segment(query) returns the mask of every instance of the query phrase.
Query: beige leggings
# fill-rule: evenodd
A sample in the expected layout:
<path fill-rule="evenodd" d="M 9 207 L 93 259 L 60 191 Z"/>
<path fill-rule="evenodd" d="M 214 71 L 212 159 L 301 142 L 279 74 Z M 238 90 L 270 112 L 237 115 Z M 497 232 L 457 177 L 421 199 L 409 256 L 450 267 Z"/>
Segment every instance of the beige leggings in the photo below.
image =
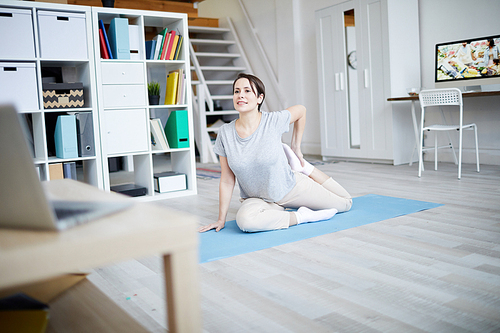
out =
<path fill-rule="evenodd" d="M 259 198 L 250 198 L 243 200 L 241 208 L 237 211 L 236 220 L 237 224 L 242 231 L 249 232 L 254 232 L 279 229 L 288 228 L 290 224 L 290 214 L 294 214 L 293 212 L 285 211 L 285 208 L 298 208 L 304 206 L 316 210 L 335 208 L 340 212 L 348 211 L 352 205 L 352 200 L 350 194 L 339 184 L 331 178 L 330 178 L 322 184 L 318 183 L 301 173 L 294 171 L 296 179 L 296 184 L 292 190 L 281 200 L 275 203 L 267 202 Z"/>

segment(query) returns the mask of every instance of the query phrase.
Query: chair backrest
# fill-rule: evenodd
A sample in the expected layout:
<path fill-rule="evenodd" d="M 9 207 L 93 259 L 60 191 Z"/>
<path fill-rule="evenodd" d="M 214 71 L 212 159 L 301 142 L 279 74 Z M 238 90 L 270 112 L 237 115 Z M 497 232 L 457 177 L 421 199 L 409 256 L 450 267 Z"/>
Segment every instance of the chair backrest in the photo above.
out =
<path fill-rule="evenodd" d="M 462 105 L 462 95 L 461 91 L 457 88 L 448 88 L 444 89 L 436 89 L 422 90 L 419 94 L 419 100 L 422 108 L 427 106 L 448 105 Z"/>

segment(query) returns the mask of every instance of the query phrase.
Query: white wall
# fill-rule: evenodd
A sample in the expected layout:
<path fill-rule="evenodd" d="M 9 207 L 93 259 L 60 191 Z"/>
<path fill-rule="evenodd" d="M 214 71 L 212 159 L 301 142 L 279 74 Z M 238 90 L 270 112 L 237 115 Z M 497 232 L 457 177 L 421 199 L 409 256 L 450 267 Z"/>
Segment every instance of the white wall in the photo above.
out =
<path fill-rule="evenodd" d="M 305 154 L 320 154 L 319 111 L 315 29 L 315 11 L 344 1 L 338 0 L 242 0 L 263 46 L 272 68 L 272 73 L 267 70 L 259 53 L 244 15 L 237 0 L 205 0 L 199 4 L 199 17 L 231 17 L 254 71 L 266 84 L 270 108 L 279 108 L 280 104 L 286 105 L 303 104 L 308 110 L 306 130 L 304 134 L 302 149 Z M 472 3 L 467 0 L 419 0 L 420 24 L 421 81 L 423 87 L 431 88 L 435 85 L 433 80 L 434 66 L 434 48 L 437 43 L 484 36 L 500 33 L 500 0 L 477 0 Z M 500 164 L 500 97 L 465 99 L 466 120 L 478 124 L 481 164 Z M 269 80 L 273 72 L 277 78 L 282 99 L 278 99 L 279 93 L 272 88 Z M 473 145 L 465 142 L 464 162 L 469 163 L 473 161 L 470 152 Z"/>
<path fill-rule="evenodd" d="M 469 39 L 500 34 L 500 0 L 476 0 L 472 2 L 465 0 L 421 0 L 419 4 L 420 16 L 420 23 L 422 86 L 428 88 L 434 88 L 434 61 L 435 44 L 463 39 Z M 468 123 L 473 122 L 478 125 L 478 138 L 480 150 L 480 164 L 500 165 L 500 97 L 487 97 L 483 98 L 464 98 L 464 122 Z M 464 163 L 474 163 L 473 146 L 473 138 L 471 133 L 464 133 Z M 451 153 L 442 155 L 452 161 Z"/>

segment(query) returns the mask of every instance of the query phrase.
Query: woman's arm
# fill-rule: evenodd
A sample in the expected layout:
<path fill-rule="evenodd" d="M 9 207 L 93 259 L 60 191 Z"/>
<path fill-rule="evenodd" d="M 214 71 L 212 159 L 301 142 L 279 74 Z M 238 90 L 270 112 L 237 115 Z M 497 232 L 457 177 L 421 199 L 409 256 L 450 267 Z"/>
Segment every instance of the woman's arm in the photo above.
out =
<path fill-rule="evenodd" d="M 235 184 L 235 178 L 234 174 L 228 165 L 227 158 L 222 156 L 219 156 L 221 168 L 221 177 L 219 187 L 219 216 L 217 222 L 209 224 L 210 225 L 203 226 L 198 229 L 199 232 L 204 232 L 215 228 L 217 232 L 224 228 L 227 214 L 228 210 Z"/>
<path fill-rule="evenodd" d="M 301 165 L 304 166 L 304 162 L 303 155 L 301 151 L 301 145 L 302 137 L 304 132 L 306 121 L 306 108 L 302 105 L 297 105 L 287 108 L 287 109 L 291 114 L 290 124 L 294 124 L 292 139 L 291 143 L 291 147 L 301 162 Z"/>

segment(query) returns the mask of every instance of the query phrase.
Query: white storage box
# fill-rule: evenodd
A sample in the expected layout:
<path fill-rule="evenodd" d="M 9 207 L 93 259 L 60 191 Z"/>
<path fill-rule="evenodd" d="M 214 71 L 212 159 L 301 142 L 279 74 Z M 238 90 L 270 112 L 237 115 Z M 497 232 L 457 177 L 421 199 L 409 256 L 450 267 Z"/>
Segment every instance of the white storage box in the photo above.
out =
<path fill-rule="evenodd" d="M 146 109 L 131 109 L 129 110 L 108 110 L 104 111 L 105 138 L 106 154 L 118 154 L 138 152 L 147 152 L 149 148 L 150 134 L 147 125 Z"/>
<path fill-rule="evenodd" d="M 32 14 L 31 10 L 25 9 L 0 8 L 0 36 L 0 58 L 5 59 L 16 59 L 25 58 L 30 59 L 35 57 L 34 39 L 32 18 Z"/>
<path fill-rule="evenodd" d="M 186 190 L 186 174 L 179 173 L 172 171 L 167 172 L 159 173 L 154 174 L 154 183 L 155 191 L 163 193 L 182 190 Z"/>
<path fill-rule="evenodd" d="M 39 10 L 38 13 L 38 24 L 40 44 L 40 51 L 42 59 L 88 59 L 86 25 L 85 14 L 81 13 L 46 11 Z"/>
<path fill-rule="evenodd" d="M 12 104 L 16 107 L 17 111 L 37 111 L 39 108 L 37 83 L 35 67 L 35 63 L 4 63 L 0 62 L 0 104 Z"/>

